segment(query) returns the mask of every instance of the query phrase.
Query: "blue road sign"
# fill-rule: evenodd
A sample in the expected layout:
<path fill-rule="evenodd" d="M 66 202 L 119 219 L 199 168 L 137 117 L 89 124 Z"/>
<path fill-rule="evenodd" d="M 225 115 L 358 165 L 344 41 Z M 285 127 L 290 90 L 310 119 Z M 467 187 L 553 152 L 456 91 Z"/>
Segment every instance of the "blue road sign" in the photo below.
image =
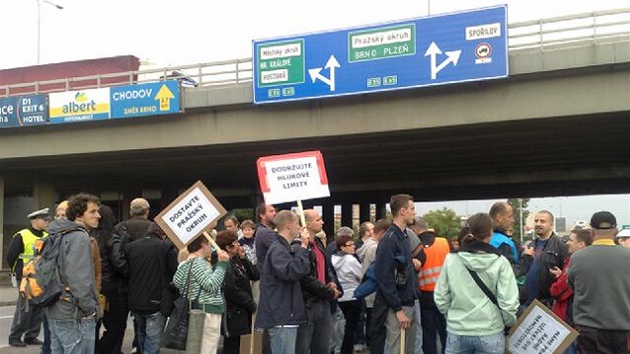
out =
<path fill-rule="evenodd" d="M 180 104 L 181 98 L 180 86 L 179 81 L 175 80 L 166 81 L 142 84 L 112 87 L 110 89 L 111 118 L 126 118 L 142 116 L 152 116 L 157 115 L 179 113 L 181 108 Z"/>
<path fill-rule="evenodd" d="M 350 29 L 257 41 L 253 42 L 254 74 L 253 79 L 254 103 L 259 104 L 347 95 L 501 78 L 508 77 L 507 16 L 507 7 L 503 5 L 494 7 Z"/>
<path fill-rule="evenodd" d="M 26 95 L 24 96 L 17 96 L 4 98 L 0 98 L 0 128 L 7 128 L 25 126 L 46 125 L 48 120 L 48 104 L 46 95 Z"/>

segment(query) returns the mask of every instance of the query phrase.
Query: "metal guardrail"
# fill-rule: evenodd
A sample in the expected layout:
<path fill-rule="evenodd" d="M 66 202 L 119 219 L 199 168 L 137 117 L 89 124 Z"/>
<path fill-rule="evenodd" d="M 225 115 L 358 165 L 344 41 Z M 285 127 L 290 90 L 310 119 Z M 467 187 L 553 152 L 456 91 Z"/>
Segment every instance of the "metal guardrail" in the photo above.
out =
<path fill-rule="evenodd" d="M 113 84 L 103 84 L 102 81 L 113 78 L 128 80 L 128 84 L 154 82 L 163 78 L 176 78 L 181 80 L 185 90 L 196 90 L 239 85 L 252 82 L 252 58 L 245 58 L 231 60 L 135 71 L 34 82 L 0 86 L 0 90 L 8 96 L 17 91 L 21 94 L 58 92 L 70 90 L 72 82 L 72 90 L 105 87 L 125 84 L 121 80 Z M 605 42 L 630 40 L 630 8 L 600 11 L 508 24 L 508 46 L 510 51 L 531 50 L 545 51 L 560 47 L 589 45 Z M 96 84 L 77 87 L 76 83 L 89 80 L 96 80 Z M 64 89 L 46 89 L 46 86 L 59 85 L 63 83 Z M 196 85 L 185 85 L 189 78 L 195 81 Z"/>

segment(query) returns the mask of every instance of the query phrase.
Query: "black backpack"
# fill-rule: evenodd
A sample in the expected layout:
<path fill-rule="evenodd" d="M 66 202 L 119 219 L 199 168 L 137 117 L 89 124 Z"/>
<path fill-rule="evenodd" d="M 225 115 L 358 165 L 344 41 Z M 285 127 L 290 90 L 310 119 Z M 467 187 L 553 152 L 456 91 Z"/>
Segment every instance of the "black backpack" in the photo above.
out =
<path fill-rule="evenodd" d="M 80 230 L 88 233 L 85 229 L 77 225 L 60 231 L 45 238 L 42 248 L 41 255 L 35 265 L 35 277 L 37 284 L 43 291 L 41 295 L 33 297 L 29 302 L 36 305 L 49 306 L 55 303 L 64 292 L 64 286 L 61 281 L 59 273 L 59 262 L 58 260 L 60 252 L 61 239 L 64 235 L 74 231 Z"/>

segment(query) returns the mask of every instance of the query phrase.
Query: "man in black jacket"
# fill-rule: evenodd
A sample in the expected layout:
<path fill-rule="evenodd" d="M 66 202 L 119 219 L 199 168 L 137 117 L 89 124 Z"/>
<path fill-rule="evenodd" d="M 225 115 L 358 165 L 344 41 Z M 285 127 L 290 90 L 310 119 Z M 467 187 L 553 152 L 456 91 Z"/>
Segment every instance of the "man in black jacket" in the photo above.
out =
<path fill-rule="evenodd" d="M 171 245 L 163 239 L 163 231 L 155 224 L 151 224 L 144 237 L 125 245 L 124 249 L 128 264 L 129 282 L 128 305 L 138 326 L 138 343 L 142 354 L 153 354 L 159 351 L 161 339 L 166 319 L 173 305 L 164 299 L 165 295 L 169 292 L 168 287 L 177 268 L 177 256 Z"/>
<path fill-rule="evenodd" d="M 329 345 L 332 332 L 332 320 L 330 310 L 330 301 L 338 298 L 340 292 L 337 288 L 335 276 L 331 266 L 326 260 L 325 250 L 323 242 L 315 235 L 322 230 L 323 224 L 322 218 L 317 211 L 311 209 L 304 212 L 306 227 L 309 233 L 309 243 L 308 247 L 310 266 L 310 273 L 300 281 L 307 313 L 308 322 L 299 325 L 296 346 L 296 353 L 329 354 Z M 298 251 L 301 244 L 299 239 L 293 241 L 292 246 L 294 253 Z"/>
<path fill-rule="evenodd" d="M 520 270 L 526 275 L 527 300 L 524 306 L 528 306 L 536 298 L 550 308 L 552 307 L 552 298 L 549 290 L 551 285 L 555 280 L 555 276 L 549 271 L 555 267 L 562 268 L 565 260 L 570 256 L 566 245 L 558 235 L 553 231 L 554 219 L 553 214 L 546 210 L 542 210 L 536 213 L 534 221 L 535 225 L 534 230 L 537 236 L 533 243 L 533 256 L 524 253 L 522 257 L 525 261 L 524 267 Z M 518 278 L 521 274 L 516 274 Z"/>

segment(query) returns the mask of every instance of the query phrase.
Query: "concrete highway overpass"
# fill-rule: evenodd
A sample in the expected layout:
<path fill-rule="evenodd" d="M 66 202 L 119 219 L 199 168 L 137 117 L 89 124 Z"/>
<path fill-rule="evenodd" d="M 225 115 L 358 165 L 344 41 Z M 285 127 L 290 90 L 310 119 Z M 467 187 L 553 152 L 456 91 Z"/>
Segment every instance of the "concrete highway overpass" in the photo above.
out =
<path fill-rule="evenodd" d="M 19 197 L 33 198 L 36 206 L 47 206 L 79 191 L 87 191 L 117 203 L 114 207 L 124 210 L 128 200 L 143 193 L 164 206 L 196 180 L 202 180 L 227 209 L 253 206 L 260 198 L 255 162 L 259 156 L 320 149 L 325 157 L 332 197 L 306 203 L 326 206 L 326 220 L 331 221 L 332 205 L 356 203 L 384 205 L 392 193 L 404 192 L 413 194 L 417 200 L 451 200 L 630 192 L 630 25 L 625 24 L 625 33 L 557 43 L 518 47 L 510 45 L 508 79 L 258 106 L 253 105 L 251 81 L 245 80 L 223 85 L 204 85 L 184 90 L 185 114 L 169 116 L 0 130 L 0 192 L 12 203 Z M 234 75 L 252 75 L 245 61 Z M 226 64 L 213 63 L 190 71 Z"/>

